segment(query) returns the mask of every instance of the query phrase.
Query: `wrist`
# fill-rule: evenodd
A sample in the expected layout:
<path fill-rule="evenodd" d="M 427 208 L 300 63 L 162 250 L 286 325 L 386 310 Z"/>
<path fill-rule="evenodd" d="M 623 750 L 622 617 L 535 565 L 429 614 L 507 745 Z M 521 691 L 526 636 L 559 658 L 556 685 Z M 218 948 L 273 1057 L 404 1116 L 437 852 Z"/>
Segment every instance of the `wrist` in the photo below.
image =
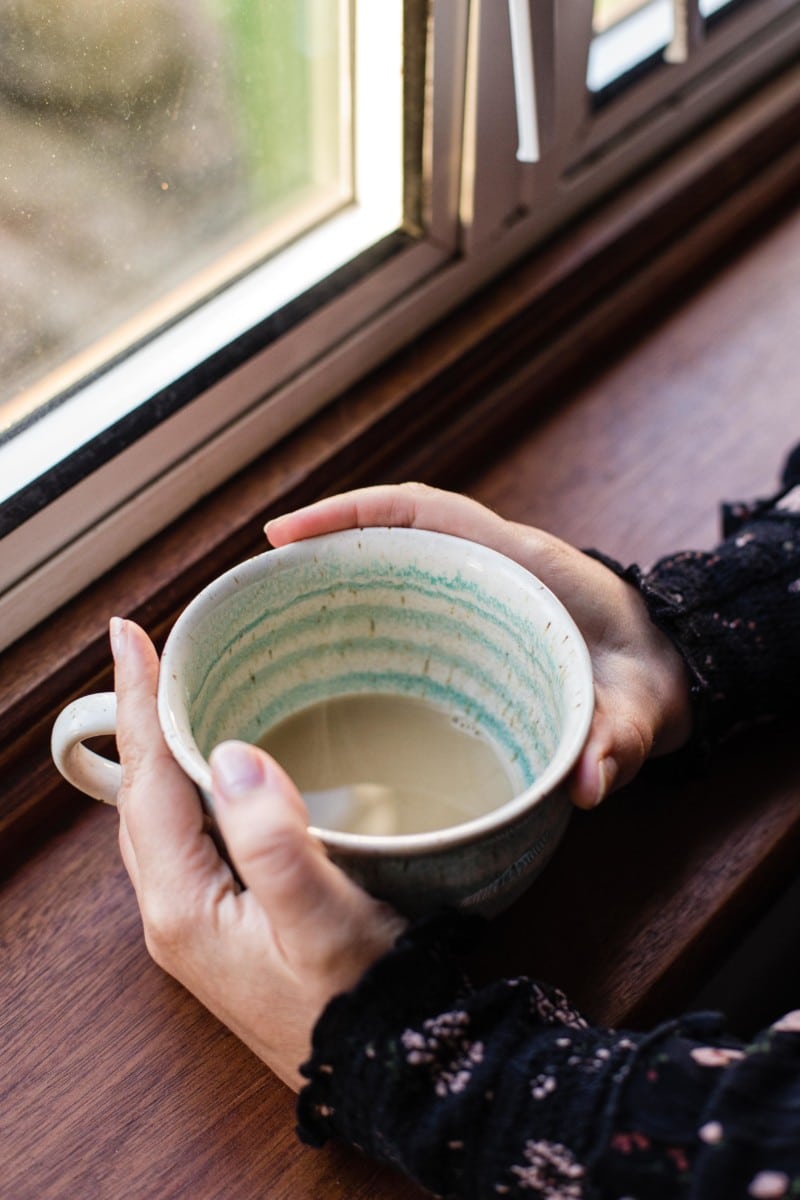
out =
<path fill-rule="evenodd" d="M 643 633 L 641 662 L 644 668 L 643 684 L 650 694 L 653 714 L 653 742 L 650 756 L 655 757 L 676 751 L 688 742 L 692 733 L 691 677 L 684 659 L 670 638 L 653 622 L 642 594 L 632 588 L 635 604 L 639 607 Z"/>

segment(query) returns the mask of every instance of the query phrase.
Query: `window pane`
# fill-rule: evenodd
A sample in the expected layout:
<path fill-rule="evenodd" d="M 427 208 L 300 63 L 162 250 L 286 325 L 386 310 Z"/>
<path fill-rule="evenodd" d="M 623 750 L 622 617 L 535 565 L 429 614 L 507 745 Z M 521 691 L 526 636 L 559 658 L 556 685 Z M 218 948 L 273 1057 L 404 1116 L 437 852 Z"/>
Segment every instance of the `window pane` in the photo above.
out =
<path fill-rule="evenodd" d="M 595 33 L 601 33 L 624 18 L 647 6 L 650 0 L 595 0 L 593 16 L 593 28 Z"/>
<path fill-rule="evenodd" d="M 734 0 L 699 0 L 699 10 L 702 17 L 707 17 L 712 15 L 734 2 Z"/>
<path fill-rule="evenodd" d="M 594 37 L 590 49 L 587 80 L 590 91 L 599 92 L 654 57 L 661 54 L 674 36 L 674 13 L 672 0 L 595 0 L 593 21 Z"/>
<path fill-rule="evenodd" d="M 24 416 L 29 407 L 105 362 L 352 198 L 349 4 L 344 0 L 19 0 L 0 9 L 0 276 L 0 431 Z"/>

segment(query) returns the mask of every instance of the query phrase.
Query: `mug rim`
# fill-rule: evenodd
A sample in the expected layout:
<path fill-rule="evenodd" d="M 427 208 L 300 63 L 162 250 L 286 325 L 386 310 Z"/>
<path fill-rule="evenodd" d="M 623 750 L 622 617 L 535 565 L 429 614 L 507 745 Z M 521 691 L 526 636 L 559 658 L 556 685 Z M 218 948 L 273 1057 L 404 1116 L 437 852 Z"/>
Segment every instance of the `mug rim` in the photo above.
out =
<path fill-rule="evenodd" d="M 595 704 L 592 662 L 583 637 L 567 608 L 535 574 L 501 552 L 457 535 L 407 527 L 371 526 L 331 532 L 263 552 L 228 569 L 205 586 L 182 611 L 168 635 L 162 655 L 158 689 L 158 716 L 170 752 L 185 772 L 200 788 L 204 805 L 213 813 L 211 769 L 190 733 L 188 744 L 179 726 L 178 711 L 185 710 L 176 663 L 192 637 L 192 624 L 241 588 L 263 577 L 265 569 L 309 560 L 331 541 L 375 541 L 384 547 L 396 544 L 434 541 L 440 549 L 458 553 L 464 566 L 479 565 L 501 570 L 532 595 L 564 631 L 563 643 L 568 645 L 573 660 L 570 667 L 575 691 L 557 751 L 532 784 L 498 807 L 468 821 L 441 829 L 411 834 L 383 835 L 351 833 L 309 824 L 310 832 L 333 851 L 346 851 L 350 857 L 420 856 L 471 843 L 512 824 L 557 790 L 576 763 L 589 734 Z"/>

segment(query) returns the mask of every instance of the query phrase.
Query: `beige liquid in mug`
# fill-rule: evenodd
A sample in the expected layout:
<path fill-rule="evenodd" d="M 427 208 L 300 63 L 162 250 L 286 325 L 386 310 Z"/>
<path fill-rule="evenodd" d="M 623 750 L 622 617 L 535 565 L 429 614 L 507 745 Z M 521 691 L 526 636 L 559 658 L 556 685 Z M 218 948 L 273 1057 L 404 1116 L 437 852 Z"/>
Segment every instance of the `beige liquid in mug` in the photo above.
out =
<path fill-rule="evenodd" d="M 368 694 L 337 697 L 308 707 L 268 730 L 259 743 L 283 766 L 303 793 L 314 826 L 367 835 L 403 835 L 438 830 L 474 819 L 512 800 L 515 791 L 508 770 L 492 742 L 452 718 L 448 713 L 426 701 L 400 695 Z"/>

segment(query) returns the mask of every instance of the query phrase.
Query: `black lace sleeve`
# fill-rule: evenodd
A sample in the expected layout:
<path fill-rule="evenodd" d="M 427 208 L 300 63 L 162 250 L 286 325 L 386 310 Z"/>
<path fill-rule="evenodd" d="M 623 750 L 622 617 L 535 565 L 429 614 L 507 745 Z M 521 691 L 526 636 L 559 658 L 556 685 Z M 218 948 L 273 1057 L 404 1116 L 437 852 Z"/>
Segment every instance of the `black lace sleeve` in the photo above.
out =
<path fill-rule="evenodd" d="M 526 978 L 498 981 L 478 990 L 470 987 L 458 969 L 447 923 L 427 922 L 412 929 L 365 977 L 354 991 L 332 1001 L 316 1026 L 311 1060 L 302 1069 L 309 1082 L 298 1099 L 299 1135 L 315 1147 L 335 1135 L 381 1161 L 392 1163 L 437 1196 L 458 1200 L 506 1197 L 558 1200 L 683 1200 L 713 1197 L 776 1198 L 800 1193 L 800 1014 L 789 1014 L 748 1047 L 725 1033 L 718 1014 L 694 1014 L 643 1034 L 590 1027 L 560 991 Z"/>
<path fill-rule="evenodd" d="M 298 1102 L 300 1138 L 316 1146 L 336 1134 L 378 1159 L 393 1163 L 438 1196 L 455 1197 L 553 1195 L 569 1200 L 590 1195 L 587 1167 L 637 1051 L 637 1038 L 590 1028 L 559 991 L 525 979 L 502 980 L 476 991 L 461 977 L 451 945 L 453 924 L 434 921 L 415 926 L 365 977 L 354 991 L 331 1002 L 315 1029 L 312 1060 L 302 1069 L 310 1081 Z"/>
<path fill-rule="evenodd" d="M 639 589 L 654 622 L 670 637 L 682 655 L 690 673 L 697 743 L 709 747 L 722 740 L 741 726 L 789 713 L 800 700 L 800 446 L 789 458 L 780 491 L 767 500 L 723 505 L 723 541 L 712 552 L 684 551 L 663 558 L 645 570 L 636 565 L 624 567 L 596 551 L 589 552 Z"/>

